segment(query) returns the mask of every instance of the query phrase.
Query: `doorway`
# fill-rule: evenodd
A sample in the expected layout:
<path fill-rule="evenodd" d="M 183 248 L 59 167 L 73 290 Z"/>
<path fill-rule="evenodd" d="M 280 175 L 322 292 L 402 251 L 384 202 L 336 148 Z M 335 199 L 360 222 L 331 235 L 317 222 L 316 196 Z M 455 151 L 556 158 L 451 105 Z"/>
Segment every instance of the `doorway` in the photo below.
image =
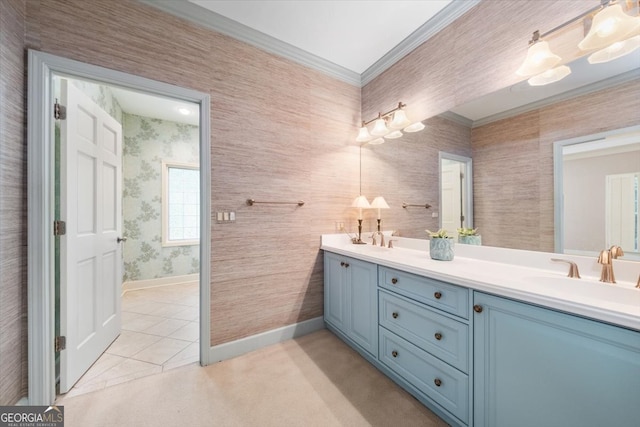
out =
<path fill-rule="evenodd" d="M 29 377 L 29 405 L 49 405 L 55 401 L 55 363 L 54 340 L 55 296 L 54 239 L 51 227 L 54 220 L 54 135 L 52 122 L 54 113 L 53 82 L 54 75 L 86 80 L 194 103 L 199 106 L 199 163 L 200 175 L 199 238 L 201 243 L 198 250 L 200 262 L 198 275 L 199 313 L 199 359 L 202 366 L 209 363 L 210 316 L 209 312 L 210 290 L 210 137 L 210 95 L 195 91 L 31 50 L 29 54 L 28 107 L 28 146 L 29 250 L 28 255 Z"/>
<path fill-rule="evenodd" d="M 472 159 L 467 157 L 452 154 L 443 152 L 439 152 L 440 202 L 440 229 L 446 230 L 448 235 L 455 237 L 459 228 L 473 228 Z"/>
<path fill-rule="evenodd" d="M 64 107 L 66 117 L 56 120 L 56 220 L 67 220 L 66 234 L 56 237 L 56 336 L 66 336 L 66 351 L 56 351 L 56 373 L 59 394 L 77 395 L 199 361 L 198 341 L 199 201 L 199 106 L 193 103 L 146 94 L 84 80 L 54 76 L 54 95 Z M 101 235 L 108 257 L 93 256 L 89 251 L 72 251 L 76 237 L 87 240 Z M 101 200 L 93 209 L 72 221 L 69 215 L 91 199 Z M 79 279 L 75 265 L 83 265 L 79 272 L 92 271 L 95 265 L 97 274 Z M 83 220 L 88 223 L 99 232 L 79 232 Z M 91 152 L 75 156 L 75 148 L 86 145 Z M 81 198 L 71 197 L 76 187 L 86 192 Z M 95 177 L 99 185 L 79 185 L 80 180 L 90 184 Z M 105 165 L 102 153 L 115 161 Z M 95 186 L 98 198 L 90 197 Z M 79 165 L 74 164 L 76 157 L 81 159 Z M 95 163 L 104 166 L 87 168 Z M 81 317 L 79 321 L 64 321 Z"/>

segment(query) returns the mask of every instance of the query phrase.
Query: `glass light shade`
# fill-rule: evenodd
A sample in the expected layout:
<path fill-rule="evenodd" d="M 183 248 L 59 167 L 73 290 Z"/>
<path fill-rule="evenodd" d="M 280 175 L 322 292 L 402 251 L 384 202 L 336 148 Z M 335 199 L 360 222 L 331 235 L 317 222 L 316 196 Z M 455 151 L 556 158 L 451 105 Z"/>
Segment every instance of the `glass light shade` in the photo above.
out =
<path fill-rule="evenodd" d="M 624 12 L 620 4 L 613 4 L 603 9 L 594 16 L 591 27 L 588 33 L 582 41 L 577 46 L 582 50 L 591 50 L 604 48 L 616 42 L 623 40 L 629 36 L 634 35 L 635 32 L 640 30 L 640 20 L 629 15 Z"/>
<path fill-rule="evenodd" d="M 423 130 L 425 127 L 423 123 L 421 122 L 416 122 L 404 128 L 404 131 L 410 133 L 417 132 Z"/>
<path fill-rule="evenodd" d="M 389 130 L 386 126 L 385 120 L 381 118 L 378 118 L 374 123 L 374 127 L 372 131 L 371 132 L 372 135 L 377 136 L 383 136 L 390 132 L 389 131 Z"/>
<path fill-rule="evenodd" d="M 383 196 L 377 196 L 379 197 L 375 197 L 371 204 L 371 208 L 384 209 L 388 209 L 390 208 Z"/>
<path fill-rule="evenodd" d="M 556 55 L 551 51 L 547 42 L 545 41 L 539 41 L 529 47 L 525 61 L 515 73 L 521 76 L 531 76 L 540 74 L 552 68 L 560 62 L 561 58 L 560 56 Z"/>
<path fill-rule="evenodd" d="M 363 208 L 367 209 L 371 207 L 371 206 L 366 197 L 362 195 L 361 195 L 357 197 L 356 197 L 352 203 L 351 207 L 363 209 Z"/>
<path fill-rule="evenodd" d="M 407 117 L 405 112 L 403 110 L 399 110 L 394 113 L 393 118 L 393 119 L 389 125 L 390 130 L 391 129 L 401 129 L 407 126 L 411 123 Z"/>
<path fill-rule="evenodd" d="M 368 130 L 365 126 L 364 126 L 359 129 L 358 137 L 357 135 L 356 140 L 358 142 L 367 142 L 373 139 Z"/>
<path fill-rule="evenodd" d="M 640 34 L 620 42 L 617 42 L 588 56 L 588 62 L 591 64 L 605 63 L 616 59 L 631 53 L 640 47 Z"/>
<path fill-rule="evenodd" d="M 545 85 L 556 82 L 562 79 L 571 74 L 571 69 L 567 66 L 563 65 L 544 72 L 538 75 L 531 77 L 528 81 L 531 86 L 540 86 Z"/>
<path fill-rule="evenodd" d="M 384 136 L 384 138 L 389 139 L 394 139 L 399 138 L 403 136 L 402 132 L 398 130 L 395 130 Z"/>
<path fill-rule="evenodd" d="M 377 138 L 368 142 L 369 145 L 379 145 L 384 143 L 386 141 L 382 138 Z"/>

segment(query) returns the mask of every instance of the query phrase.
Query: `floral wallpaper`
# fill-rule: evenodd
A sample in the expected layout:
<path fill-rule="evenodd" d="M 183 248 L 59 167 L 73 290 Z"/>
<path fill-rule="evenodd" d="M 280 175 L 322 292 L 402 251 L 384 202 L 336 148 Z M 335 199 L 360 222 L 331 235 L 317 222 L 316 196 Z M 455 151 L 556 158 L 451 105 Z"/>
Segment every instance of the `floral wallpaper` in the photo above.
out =
<path fill-rule="evenodd" d="M 123 190 L 124 234 L 128 239 L 124 248 L 124 281 L 140 280 L 199 273 L 199 246 L 162 247 L 162 194 L 161 169 L 163 160 L 186 163 L 199 163 L 199 129 L 195 126 L 123 113 L 124 152 L 123 157 Z"/>

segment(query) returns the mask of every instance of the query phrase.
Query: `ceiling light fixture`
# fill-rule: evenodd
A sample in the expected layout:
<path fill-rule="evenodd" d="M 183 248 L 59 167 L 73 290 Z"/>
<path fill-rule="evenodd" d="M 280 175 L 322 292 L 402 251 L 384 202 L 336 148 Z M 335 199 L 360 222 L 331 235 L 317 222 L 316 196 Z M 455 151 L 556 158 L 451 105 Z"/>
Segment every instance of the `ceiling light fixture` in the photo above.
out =
<path fill-rule="evenodd" d="M 416 132 L 425 128 L 421 122 L 411 123 L 403 109 L 407 106 L 400 101 L 397 107 L 385 113 L 378 113 L 377 117 L 368 121 L 363 121 L 356 140 L 357 142 L 368 143 L 371 145 L 375 145 L 384 143 L 385 139 L 394 139 L 399 138 L 404 134 L 399 130 L 402 129 L 406 132 Z M 374 123 L 373 129 L 369 132 L 367 125 Z"/>
<path fill-rule="evenodd" d="M 178 107 L 177 110 L 180 114 L 185 115 L 189 115 L 191 114 L 191 110 L 189 108 L 185 107 Z"/>
<path fill-rule="evenodd" d="M 582 18 L 593 16 L 589 30 L 582 41 L 577 46 L 584 51 L 599 49 L 588 57 L 588 61 L 592 64 L 607 62 L 619 58 L 632 52 L 640 46 L 640 17 L 634 17 L 627 14 L 616 0 L 601 0 L 601 4 L 543 34 L 536 30 L 530 40 L 526 58 L 516 73 L 521 76 L 530 77 L 528 81 L 531 86 L 545 85 L 558 81 L 572 73 L 567 65 L 558 65 L 563 59 L 552 52 L 547 42 L 542 39 L 574 22 L 582 20 L 583 24 L 588 24 L 587 20 Z"/>

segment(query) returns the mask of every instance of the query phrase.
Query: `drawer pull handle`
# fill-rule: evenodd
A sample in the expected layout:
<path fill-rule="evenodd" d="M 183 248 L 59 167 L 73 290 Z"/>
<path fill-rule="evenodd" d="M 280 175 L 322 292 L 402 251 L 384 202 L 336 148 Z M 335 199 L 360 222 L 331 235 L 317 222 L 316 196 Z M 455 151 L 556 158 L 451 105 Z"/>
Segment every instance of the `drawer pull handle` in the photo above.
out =
<path fill-rule="evenodd" d="M 435 333 L 435 337 L 437 341 L 438 339 L 438 341 L 442 339 L 442 334 L 440 333 Z"/>
<path fill-rule="evenodd" d="M 440 292 L 436 292 L 435 291 L 434 296 L 436 299 L 440 299 L 442 297 L 442 293 Z"/>
<path fill-rule="evenodd" d="M 434 384 L 438 387 L 440 387 L 442 385 L 442 381 L 438 378 L 437 377 L 434 381 Z"/>
<path fill-rule="evenodd" d="M 398 355 L 398 352 L 394 350 L 393 352 L 392 350 L 392 355 L 395 359 Z"/>
<path fill-rule="evenodd" d="M 396 278 L 392 278 L 391 281 L 393 285 L 394 283 L 394 285 L 398 283 L 398 279 Z"/>
<path fill-rule="evenodd" d="M 476 313 L 481 313 L 483 311 L 483 307 L 480 305 L 475 305 L 474 304 L 473 309 Z"/>
<path fill-rule="evenodd" d="M 399 315 L 398 312 L 394 312 L 393 311 L 392 316 L 394 319 L 398 318 Z"/>

